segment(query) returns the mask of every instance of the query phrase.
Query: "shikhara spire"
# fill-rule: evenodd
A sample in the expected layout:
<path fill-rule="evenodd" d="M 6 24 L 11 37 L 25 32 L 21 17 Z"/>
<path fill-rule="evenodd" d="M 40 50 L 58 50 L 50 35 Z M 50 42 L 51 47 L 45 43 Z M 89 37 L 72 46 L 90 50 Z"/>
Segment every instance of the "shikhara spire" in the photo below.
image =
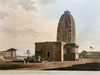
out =
<path fill-rule="evenodd" d="M 70 12 L 71 11 L 66 10 L 68 11 L 65 11 L 63 15 L 61 17 L 58 24 L 57 35 L 57 41 L 59 42 L 63 41 L 64 42 L 71 43 L 75 43 L 76 41 L 75 28 L 75 23 L 73 18 Z"/>

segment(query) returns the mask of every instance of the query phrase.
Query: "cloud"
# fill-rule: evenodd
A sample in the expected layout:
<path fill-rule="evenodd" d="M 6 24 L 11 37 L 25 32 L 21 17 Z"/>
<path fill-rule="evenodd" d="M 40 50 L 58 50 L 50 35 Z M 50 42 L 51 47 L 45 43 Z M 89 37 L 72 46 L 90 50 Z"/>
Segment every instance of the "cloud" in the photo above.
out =
<path fill-rule="evenodd" d="M 24 37 L 28 35 L 34 36 L 34 37 L 38 34 L 34 29 L 30 28 L 24 28 L 19 30 L 19 29 L 12 28 L 8 27 L 2 27 L 0 31 L 7 36 L 7 35 L 11 38 L 18 38 L 19 36 L 23 36 L 21 37 L 25 36 Z"/>
<path fill-rule="evenodd" d="M 4 19 L 5 17 L 9 16 L 7 12 L 4 12 L 0 11 L 0 19 Z"/>
<path fill-rule="evenodd" d="M 38 9 L 38 2 L 43 3 L 41 4 L 46 4 L 51 3 L 57 1 L 55 0 L 0 0 L 0 19 L 5 19 L 3 18 L 8 17 L 9 14 L 9 17 L 11 13 L 12 15 L 13 11 L 15 11 L 17 9 L 21 8 L 25 10 L 26 11 L 33 11 L 37 13 Z"/>
<path fill-rule="evenodd" d="M 4 5 L 4 4 L 8 7 L 13 8 L 17 8 L 21 7 L 26 10 L 35 10 L 36 12 L 36 7 L 34 6 L 35 2 L 35 0 L 0 0 L 0 5 Z"/>
<path fill-rule="evenodd" d="M 36 0 L 0 0 L 0 19 L 4 19 L 6 16 L 7 18 L 9 14 L 9 17 L 11 13 L 12 15 L 13 11 L 14 11 L 20 8 L 25 10 L 26 11 L 32 11 L 37 12 L 37 9 L 35 5 L 36 4 Z"/>
<path fill-rule="evenodd" d="M 36 11 L 36 7 L 34 6 L 35 2 L 36 1 L 28 0 L 16 0 L 16 2 L 14 2 L 14 7 L 17 8 L 20 6 L 24 9 L 28 11 L 28 10 L 32 10 Z"/>
<path fill-rule="evenodd" d="M 43 6 L 45 4 L 52 3 L 56 1 L 57 0 L 39 0 L 41 4 L 42 2 Z"/>

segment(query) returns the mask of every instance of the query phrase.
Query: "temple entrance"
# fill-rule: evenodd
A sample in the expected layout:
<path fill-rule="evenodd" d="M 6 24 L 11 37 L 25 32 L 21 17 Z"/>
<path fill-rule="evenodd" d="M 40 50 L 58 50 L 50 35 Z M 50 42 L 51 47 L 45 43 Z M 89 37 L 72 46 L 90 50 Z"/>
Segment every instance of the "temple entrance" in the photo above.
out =
<path fill-rule="evenodd" d="M 50 52 L 48 52 L 48 59 L 50 56 Z"/>

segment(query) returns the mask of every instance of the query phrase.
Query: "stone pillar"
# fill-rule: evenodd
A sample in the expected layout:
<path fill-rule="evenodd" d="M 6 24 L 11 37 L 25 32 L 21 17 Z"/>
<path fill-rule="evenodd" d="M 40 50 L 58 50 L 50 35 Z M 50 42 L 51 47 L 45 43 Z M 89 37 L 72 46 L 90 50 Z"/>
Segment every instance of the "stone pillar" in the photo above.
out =
<path fill-rule="evenodd" d="M 61 61 L 64 61 L 64 45 L 67 43 L 65 42 L 61 42 Z"/>
<path fill-rule="evenodd" d="M 61 61 L 64 61 L 64 56 L 63 45 L 61 45 Z"/>

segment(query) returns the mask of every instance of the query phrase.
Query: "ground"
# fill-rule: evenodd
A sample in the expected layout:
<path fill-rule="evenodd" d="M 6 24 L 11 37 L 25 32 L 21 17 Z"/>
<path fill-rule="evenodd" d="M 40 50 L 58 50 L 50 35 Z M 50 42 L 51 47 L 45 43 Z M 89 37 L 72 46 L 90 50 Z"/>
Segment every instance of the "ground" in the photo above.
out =
<path fill-rule="evenodd" d="M 100 59 L 81 59 L 83 60 L 75 61 L 69 61 L 59 62 L 61 61 L 54 62 L 40 63 L 31 63 L 27 64 L 21 63 L 1 63 L 0 66 L 0 70 L 91 70 L 92 72 L 92 70 L 96 71 L 94 70 L 99 71 L 100 69 L 98 68 L 100 68 L 99 64 L 100 66 Z"/>

